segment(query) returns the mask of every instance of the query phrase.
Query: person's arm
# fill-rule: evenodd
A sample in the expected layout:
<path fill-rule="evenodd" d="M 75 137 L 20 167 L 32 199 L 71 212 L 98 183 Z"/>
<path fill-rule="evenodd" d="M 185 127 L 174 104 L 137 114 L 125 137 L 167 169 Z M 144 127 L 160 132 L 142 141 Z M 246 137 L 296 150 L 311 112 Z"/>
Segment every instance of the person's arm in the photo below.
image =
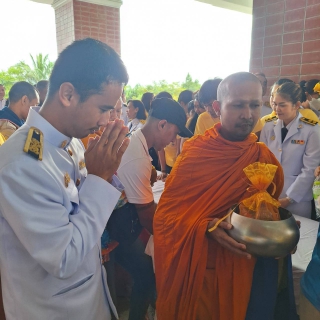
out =
<path fill-rule="evenodd" d="M 73 198 L 73 203 L 69 202 L 67 191 L 63 189 L 63 185 L 58 183 L 56 178 L 46 171 L 31 162 L 35 159 L 24 159 L 24 165 L 13 163 L 2 169 L 0 181 L 0 188 L 7 191 L 0 193 L 0 207 L 2 215 L 28 253 L 49 273 L 58 278 L 67 278 L 73 275 L 83 262 L 86 256 L 97 243 L 121 193 L 103 179 L 93 175 L 88 175 L 82 186 L 77 199 Z M 77 196 L 77 190 L 74 186 L 74 191 Z M 75 204 L 78 199 L 79 205 Z"/>
<path fill-rule="evenodd" d="M 138 214 L 141 225 L 147 229 L 152 235 L 153 233 L 153 219 L 156 209 L 156 204 L 153 200 L 152 202 L 145 204 L 135 204 Z"/>
<path fill-rule="evenodd" d="M 251 255 L 247 252 L 246 251 L 246 246 L 236 241 L 227 234 L 225 230 L 229 230 L 233 227 L 232 226 L 231 224 L 226 222 L 227 221 L 222 221 L 215 230 L 209 232 L 209 229 L 215 226 L 215 225 L 219 220 L 217 217 L 208 223 L 207 234 L 208 237 L 218 242 L 219 244 L 235 254 L 245 257 L 248 259 L 251 259 Z"/>
<path fill-rule="evenodd" d="M 150 176 L 151 174 L 150 165 L 151 167 L 150 160 L 145 158 L 136 158 L 131 160 L 120 166 L 117 173 L 119 178 L 123 184 L 125 188 L 125 192 L 127 199 L 129 203 L 134 204 L 138 212 L 139 218 L 141 225 L 145 227 L 152 234 L 152 229 L 153 217 L 155 212 L 156 206 L 154 202 L 153 194 L 150 182 Z"/>
<path fill-rule="evenodd" d="M 165 181 L 165 180 L 167 176 L 166 166 L 165 151 L 163 148 L 162 150 L 158 151 L 159 160 L 161 168 L 161 175 L 157 178 L 159 178 L 159 180 Z"/>
<path fill-rule="evenodd" d="M 48 170 L 44 162 L 38 161 L 27 155 L 1 169 L 0 176 L 0 209 L 2 216 L 6 221 L 28 253 L 49 273 L 58 278 L 67 278 L 73 275 L 81 265 L 87 255 L 99 241 L 105 226 L 114 208 L 121 193 L 107 181 L 113 182 L 113 174 L 117 169 L 128 143 L 125 137 L 127 130 L 122 127 L 122 121 L 115 124 L 108 125 L 100 140 L 96 139 L 90 144 L 85 157 L 88 171 L 88 175 L 79 192 L 72 180 L 65 186 L 63 182 L 65 172 L 56 167 L 55 172 Z"/>
<path fill-rule="evenodd" d="M 320 137 L 319 128 L 316 124 L 315 129 L 310 135 L 306 143 L 306 147 L 305 152 L 303 158 L 303 165 L 300 173 L 297 177 L 293 184 L 289 187 L 286 193 L 287 197 L 299 203 L 304 197 L 306 193 L 310 192 L 314 178 L 314 174 L 315 168 L 319 165 L 320 157 Z M 285 200 L 279 199 L 280 202 Z M 288 205 L 288 202 L 283 203 Z"/>

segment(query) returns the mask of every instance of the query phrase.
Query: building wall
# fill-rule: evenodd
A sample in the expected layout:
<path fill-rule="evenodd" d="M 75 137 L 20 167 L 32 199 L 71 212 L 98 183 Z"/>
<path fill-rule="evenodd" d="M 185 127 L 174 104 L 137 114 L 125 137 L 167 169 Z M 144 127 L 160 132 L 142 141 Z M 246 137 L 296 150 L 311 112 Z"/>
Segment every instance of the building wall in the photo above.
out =
<path fill-rule="evenodd" d="M 57 7 L 55 10 L 56 31 L 58 51 L 59 53 L 68 45 L 73 41 L 75 40 L 74 27 L 73 1 L 70 1 L 61 6 Z"/>
<path fill-rule="evenodd" d="M 56 7 L 55 6 L 56 29 L 58 48 L 58 52 L 61 52 L 64 48 L 75 40 L 91 37 L 106 43 L 115 49 L 120 55 L 121 51 L 120 28 L 120 9 L 104 5 L 100 5 L 83 1 L 71 0 Z"/>
<path fill-rule="evenodd" d="M 273 84 L 277 79 L 285 77 L 289 78 L 295 81 L 306 80 L 314 78 L 320 78 L 320 0 L 253 0 L 253 7 L 252 46 L 251 51 L 250 72 L 264 72 L 268 79 L 269 86 Z"/>
<path fill-rule="evenodd" d="M 94 38 L 106 43 L 115 49 L 120 54 L 120 12 L 118 8 L 114 8 L 106 6 L 100 5 L 74 0 L 74 16 L 75 38 L 76 40 L 81 39 L 88 37 Z"/>

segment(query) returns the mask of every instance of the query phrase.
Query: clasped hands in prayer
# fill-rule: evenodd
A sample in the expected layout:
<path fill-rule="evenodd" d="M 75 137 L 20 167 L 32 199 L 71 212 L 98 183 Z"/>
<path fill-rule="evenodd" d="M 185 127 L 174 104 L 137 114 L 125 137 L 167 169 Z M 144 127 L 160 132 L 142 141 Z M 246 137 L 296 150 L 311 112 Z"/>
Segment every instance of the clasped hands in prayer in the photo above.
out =
<path fill-rule="evenodd" d="M 94 138 L 90 138 L 88 147 L 85 153 L 85 160 L 88 174 L 92 174 L 102 178 L 111 183 L 114 174 L 117 170 L 120 164 L 123 155 L 129 144 L 129 139 L 125 137 L 128 132 L 128 128 L 123 125 L 123 121 L 117 119 L 113 122 L 109 122 L 101 136 L 102 137 L 97 136 Z"/>

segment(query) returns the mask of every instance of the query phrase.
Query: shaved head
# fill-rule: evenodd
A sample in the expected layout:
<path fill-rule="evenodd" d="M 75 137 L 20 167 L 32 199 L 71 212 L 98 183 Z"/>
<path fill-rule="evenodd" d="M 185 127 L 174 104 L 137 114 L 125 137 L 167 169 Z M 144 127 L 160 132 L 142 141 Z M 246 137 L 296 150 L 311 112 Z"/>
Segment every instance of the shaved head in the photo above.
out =
<path fill-rule="evenodd" d="M 217 115 L 220 116 L 221 127 L 220 132 L 225 139 L 232 141 L 242 141 L 248 137 L 260 117 L 260 110 L 262 103 L 262 87 L 258 78 L 253 74 L 246 72 L 241 72 L 230 75 L 219 84 L 217 95 L 218 101 L 214 102 L 213 107 Z"/>
<path fill-rule="evenodd" d="M 253 74 L 248 72 L 239 72 L 230 75 L 223 80 L 222 81 L 219 86 L 217 92 L 217 98 L 219 102 L 223 104 L 223 103 L 227 98 L 229 96 L 230 92 L 234 87 L 247 82 L 260 83 L 259 79 Z M 262 91 L 262 87 L 261 90 Z"/>

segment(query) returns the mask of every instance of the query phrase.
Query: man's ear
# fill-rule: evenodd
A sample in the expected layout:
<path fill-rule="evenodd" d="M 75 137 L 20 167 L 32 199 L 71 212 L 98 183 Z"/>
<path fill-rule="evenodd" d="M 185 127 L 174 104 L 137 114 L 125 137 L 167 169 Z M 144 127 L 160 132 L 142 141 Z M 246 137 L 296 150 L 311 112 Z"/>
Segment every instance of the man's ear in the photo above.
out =
<path fill-rule="evenodd" d="M 167 123 L 167 120 L 160 120 L 158 123 L 158 128 L 161 132 L 162 131 Z"/>
<path fill-rule="evenodd" d="M 24 106 L 28 104 L 29 102 L 29 100 L 27 96 L 25 95 L 21 97 L 23 98 L 20 99 L 22 105 Z"/>
<path fill-rule="evenodd" d="M 219 101 L 215 100 L 215 102 L 214 100 L 212 106 L 214 110 L 218 117 L 220 117 L 221 113 L 221 106 Z"/>
<path fill-rule="evenodd" d="M 73 104 L 77 104 L 77 103 L 79 100 L 79 96 L 76 91 L 74 87 L 71 83 L 67 82 L 63 83 L 62 83 L 59 89 L 59 93 L 58 91 L 60 101 L 64 107 L 68 107 L 72 105 Z"/>

